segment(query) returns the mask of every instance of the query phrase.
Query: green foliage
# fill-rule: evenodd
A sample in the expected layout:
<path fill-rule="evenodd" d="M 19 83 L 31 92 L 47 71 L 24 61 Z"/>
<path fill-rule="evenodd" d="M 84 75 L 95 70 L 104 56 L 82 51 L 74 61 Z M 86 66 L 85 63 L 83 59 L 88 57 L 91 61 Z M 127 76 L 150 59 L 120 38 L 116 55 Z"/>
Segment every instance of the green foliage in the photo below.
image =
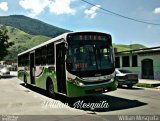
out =
<path fill-rule="evenodd" d="M 141 87 L 150 88 L 152 88 L 157 87 L 153 85 L 155 84 L 151 84 L 141 83 L 137 83 L 136 86 Z"/>
<path fill-rule="evenodd" d="M 113 44 L 113 47 L 118 49 L 118 52 L 122 51 L 126 51 L 134 49 L 137 49 L 146 48 L 146 46 L 139 44 L 123 45 L 125 44 Z"/>
<path fill-rule="evenodd" d="M 1 16 L 0 19 L 0 24 L 6 25 L 7 26 L 11 26 L 15 28 L 19 29 L 29 34 L 34 35 L 42 35 L 50 37 L 54 37 L 66 32 L 69 32 L 69 30 L 67 30 L 53 26 L 45 23 L 38 20 L 34 19 L 21 15 L 12 15 L 10 16 Z"/>
<path fill-rule="evenodd" d="M 13 42 L 8 42 L 9 36 L 8 37 L 7 32 L 8 32 L 5 26 L 0 26 L 0 59 L 1 61 L 4 57 L 4 55 L 5 57 L 8 52 L 7 48 L 8 48 L 13 45 Z"/>
<path fill-rule="evenodd" d="M 40 35 L 31 35 L 24 32 L 18 29 L 8 26 L 7 27 L 8 33 L 9 39 L 10 37 L 9 42 L 14 42 L 14 45 L 9 48 L 8 50 L 9 52 L 7 56 L 5 56 L 4 60 L 13 60 L 17 59 L 17 54 L 18 54 L 37 45 L 38 45 L 52 38 Z"/>
<path fill-rule="evenodd" d="M 9 16 L 0 16 L 0 24 L 8 26 L 6 28 L 8 32 L 9 33 L 7 33 L 10 39 L 7 41 L 12 42 L 14 42 L 14 44 L 12 47 L 8 48 L 8 50 L 3 54 L 8 56 L 5 56 L 4 60 L 12 60 L 17 58 L 17 54 L 22 52 L 33 47 L 46 41 L 50 39 L 66 32 L 69 32 L 69 30 L 62 29 L 45 23 L 38 20 L 34 19 L 21 15 L 13 15 Z"/>

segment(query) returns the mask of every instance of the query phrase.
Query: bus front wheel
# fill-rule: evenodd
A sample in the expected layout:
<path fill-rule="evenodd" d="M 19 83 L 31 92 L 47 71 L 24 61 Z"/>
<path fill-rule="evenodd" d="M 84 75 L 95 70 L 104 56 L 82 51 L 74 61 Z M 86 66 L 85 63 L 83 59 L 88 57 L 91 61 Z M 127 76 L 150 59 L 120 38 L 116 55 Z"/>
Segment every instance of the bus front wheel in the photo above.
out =
<path fill-rule="evenodd" d="M 51 98 L 55 98 L 56 96 L 55 92 L 54 91 L 54 87 L 52 82 L 50 80 L 47 85 L 47 92 L 49 97 Z"/>

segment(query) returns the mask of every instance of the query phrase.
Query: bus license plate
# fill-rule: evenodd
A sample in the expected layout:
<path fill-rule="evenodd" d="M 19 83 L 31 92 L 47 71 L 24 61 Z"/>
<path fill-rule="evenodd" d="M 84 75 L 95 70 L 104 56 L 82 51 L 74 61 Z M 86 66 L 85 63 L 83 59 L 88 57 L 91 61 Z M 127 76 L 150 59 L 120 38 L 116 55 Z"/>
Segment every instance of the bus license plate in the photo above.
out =
<path fill-rule="evenodd" d="M 102 88 L 96 88 L 95 91 L 102 91 L 104 89 Z"/>

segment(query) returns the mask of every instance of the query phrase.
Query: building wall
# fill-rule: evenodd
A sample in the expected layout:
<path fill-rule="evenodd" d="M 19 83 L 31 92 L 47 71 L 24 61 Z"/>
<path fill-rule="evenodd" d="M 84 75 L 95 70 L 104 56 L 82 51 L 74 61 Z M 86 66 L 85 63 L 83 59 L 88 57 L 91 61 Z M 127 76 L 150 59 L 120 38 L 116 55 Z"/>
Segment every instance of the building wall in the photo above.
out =
<path fill-rule="evenodd" d="M 159 54 L 157 53 L 153 54 L 155 53 L 151 53 L 139 54 L 137 52 L 136 56 L 137 54 L 137 60 L 138 62 L 137 67 L 132 67 L 132 54 L 131 54 L 127 53 L 129 54 L 117 55 L 116 56 L 116 57 L 120 57 L 120 68 L 129 70 L 133 72 L 138 74 L 140 79 L 141 77 L 142 79 L 142 60 L 147 59 L 152 59 L 153 61 L 153 67 L 154 79 L 156 80 L 160 80 L 160 52 Z M 128 67 L 123 67 L 122 64 L 122 57 L 124 56 L 129 56 L 130 60 L 130 66 Z M 147 69 L 147 66 L 146 67 Z"/>
<path fill-rule="evenodd" d="M 160 54 L 147 54 L 143 55 L 139 55 L 138 58 L 138 62 L 141 68 L 142 64 L 141 66 L 141 61 L 145 59 L 152 59 L 153 61 L 153 65 L 154 79 L 156 80 L 160 80 Z M 146 67 L 147 69 L 147 66 Z"/>

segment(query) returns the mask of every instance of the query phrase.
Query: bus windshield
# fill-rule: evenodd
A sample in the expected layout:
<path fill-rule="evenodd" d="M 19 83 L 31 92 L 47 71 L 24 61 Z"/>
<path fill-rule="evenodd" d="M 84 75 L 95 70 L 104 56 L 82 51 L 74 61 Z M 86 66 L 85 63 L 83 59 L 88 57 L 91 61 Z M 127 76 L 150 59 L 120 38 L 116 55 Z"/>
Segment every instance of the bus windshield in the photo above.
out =
<path fill-rule="evenodd" d="M 112 46 L 106 41 L 95 41 L 97 40 L 87 41 L 83 40 L 81 41 L 73 41 L 68 43 L 67 62 L 67 70 L 72 73 L 83 76 L 87 73 L 92 73 L 92 75 L 99 74 L 106 72 L 108 72 L 105 70 L 109 70 L 114 68 L 114 65 L 112 53 Z"/>

